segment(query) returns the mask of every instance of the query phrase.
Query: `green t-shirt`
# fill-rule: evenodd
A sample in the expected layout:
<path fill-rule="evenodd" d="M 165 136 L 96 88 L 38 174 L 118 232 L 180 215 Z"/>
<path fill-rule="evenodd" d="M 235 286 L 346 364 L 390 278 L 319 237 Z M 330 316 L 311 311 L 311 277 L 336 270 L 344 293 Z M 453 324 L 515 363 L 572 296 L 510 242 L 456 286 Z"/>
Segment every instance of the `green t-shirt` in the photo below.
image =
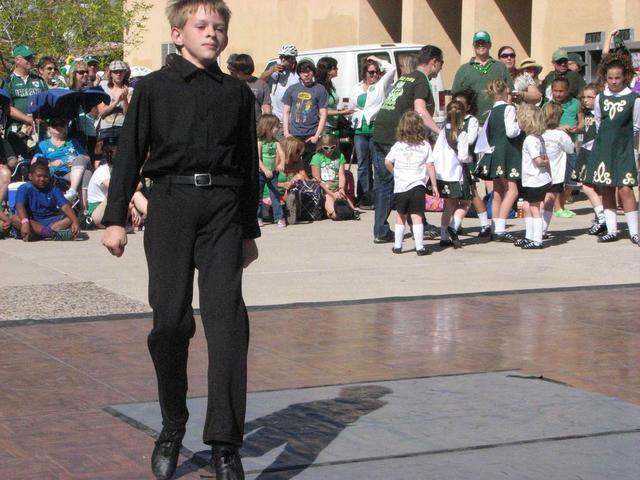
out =
<path fill-rule="evenodd" d="M 578 121 L 578 113 L 580 109 L 580 102 L 575 98 L 571 97 L 567 102 L 561 104 L 563 111 L 560 121 L 561 126 L 567 125 L 572 127 L 577 125 Z"/>
<path fill-rule="evenodd" d="M 273 139 L 270 141 L 263 140 L 261 143 L 262 147 L 261 149 L 262 161 L 268 170 L 275 171 L 276 167 L 277 147 L 277 142 Z"/>
<path fill-rule="evenodd" d="M 488 98 L 485 91 L 489 82 L 493 80 L 502 80 L 507 83 L 510 91 L 514 88 L 513 81 L 506 66 L 501 62 L 491 58 L 483 67 L 472 58 L 471 61 L 461 66 L 456 73 L 451 91 L 456 92 L 466 87 L 470 88 L 477 94 L 476 103 L 477 118 L 481 124 L 484 124 L 488 113 L 491 109 L 493 105 L 493 101 Z"/>
<path fill-rule="evenodd" d="M 2 83 L 2 87 L 8 92 L 12 100 L 12 105 L 23 113 L 28 113 L 27 109 L 29 102 L 29 97 L 31 96 L 49 90 L 45 80 L 38 76 L 30 73 L 25 80 L 24 80 L 13 72 L 10 77 Z"/>
<path fill-rule="evenodd" d="M 356 129 L 354 133 L 360 135 L 370 135 L 374 133 L 374 123 L 373 121 L 369 124 L 363 114 L 360 126 Z M 366 101 L 368 92 L 364 92 L 358 96 L 357 100 L 357 104 L 359 108 L 364 108 Z"/>
<path fill-rule="evenodd" d="M 328 115 L 325 128 L 327 134 L 338 135 L 338 115 Z M 337 93 L 334 91 L 328 94 L 327 105 L 327 110 L 337 110 L 338 100 Z"/>
<path fill-rule="evenodd" d="M 340 166 L 346 164 L 346 159 L 342 153 L 334 153 L 333 157 L 331 158 L 326 157 L 323 153 L 318 152 L 313 155 L 310 164 L 312 166 L 318 166 L 320 169 L 320 174 L 321 182 L 332 191 L 337 191 L 339 188 L 339 174 Z"/>
<path fill-rule="evenodd" d="M 376 117 L 376 126 L 373 139 L 376 143 L 388 145 L 392 145 L 396 142 L 395 135 L 397 126 L 402 115 L 406 112 L 414 109 L 414 101 L 417 99 L 424 99 L 427 105 L 427 109 L 432 115 L 435 107 L 433 96 L 427 76 L 421 70 L 417 70 L 409 74 L 401 76 L 394 85 L 391 91 L 385 100 Z"/>

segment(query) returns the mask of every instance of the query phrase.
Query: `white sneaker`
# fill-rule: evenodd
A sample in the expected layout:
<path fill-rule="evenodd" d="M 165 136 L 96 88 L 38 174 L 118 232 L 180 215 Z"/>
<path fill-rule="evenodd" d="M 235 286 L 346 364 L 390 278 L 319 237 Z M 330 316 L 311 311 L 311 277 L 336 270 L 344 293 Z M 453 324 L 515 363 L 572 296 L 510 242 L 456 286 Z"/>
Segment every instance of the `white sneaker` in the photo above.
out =
<path fill-rule="evenodd" d="M 76 202 L 78 198 L 78 194 L 75 190 L 69 189 L 64 193 L 64 197 L 72 206 Z"/>
<path fill-rule="evenodd" d="M 287 227 L 287 223 L 285 219 L 283 218 L 279 220 L 278 219 L 277 225 L 279 228 L 283 228 Z"/>

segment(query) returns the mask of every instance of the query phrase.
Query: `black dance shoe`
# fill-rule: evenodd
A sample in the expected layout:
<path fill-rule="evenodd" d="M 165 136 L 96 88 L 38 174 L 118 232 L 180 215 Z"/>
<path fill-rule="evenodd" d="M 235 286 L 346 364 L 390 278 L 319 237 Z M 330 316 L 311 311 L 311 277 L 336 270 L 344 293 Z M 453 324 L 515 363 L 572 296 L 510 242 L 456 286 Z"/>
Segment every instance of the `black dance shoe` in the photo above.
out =
<path fill-rule="evenodd" d="M 181 442 L 175 441 L 160 441 L 162 442 L 157 442 L 152 454 L 151 463 L 152 472 L 158 480 L 167 480 L 173 477 L 176 469 L 181 446 Z"/>
<path fill-rule="evenodd" d="M 615 233 L 608 233 L 598 237 L 598 242 L 601 243 L 605 243 L 614 242 L 618 240 L 618 235 Z"/>
<path fill-rule="evenodd" d="M 462 247 L 462 245 L 459 239 L 458 234 L 456 230 L 449 226 L 448 228 L 447 226 L 447 231 L 451 240 L 454 249 L 458 249 Z"/>
<path fill-rule="evenodd" d="M 239 453 L 236 447 L 224 445 L 214 445 L 212 448 L 212 456 L 211 463 L 216 475 L 216 480 L 244 480 L 245 478 L 244 472 Z"/>

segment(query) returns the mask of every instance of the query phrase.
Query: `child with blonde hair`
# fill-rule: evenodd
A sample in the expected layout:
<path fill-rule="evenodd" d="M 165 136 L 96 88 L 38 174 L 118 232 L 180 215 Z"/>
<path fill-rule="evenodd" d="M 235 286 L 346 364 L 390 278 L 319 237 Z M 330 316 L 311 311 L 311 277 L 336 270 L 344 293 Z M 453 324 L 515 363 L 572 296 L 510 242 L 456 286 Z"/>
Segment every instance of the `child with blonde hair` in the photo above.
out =
<path fill-rule="evenodd" d="M 486 92 L 489 98 L 494 102 L 488 118 L 485 122 L 476 145 L 475 153 L 484 154 L 477 165 L 476 174 L 479 178 L 493 181 L 492 217 L 494 230 L 491 239 L 495 241 L 508 242 L 513 242 L 517 239 L 506 231 L 506 219 L 514 203 L 518 197 L 518 182 L 521 178 L 522 158 L 521 160 L 523 138 L 516 117 L 516 109 L 510 102 L 510 96 L 507 84 L 501 80 L 494 80 L 488 83 Z"/>
<path fill-rule="evenodd" d="M 298 220 L 300 209 L 296 195 L 290 191 L 295 185 L 298 180 L 306 181 L 310 180 L 305 170 L 302 158 L 304 151 L 304 143 L 295 137 L 291 136 L 284 139 L 280 144 L 282 151 L 282 168 L 277 173 L 277 185 L 280 196 L 284 197 L 285 201 L 287 216 L 287 224 L 290 225 L 296 224 Z"/>
<path fill-rule="evenodd" d="M 431 147 L 427 140 L 427 135 L 422 118 L 414 110 L 403 113 L 396 130 L 396 142 L 391 148 L 385 159 L 385 166 L 394 175 L 394 199 L 397 213 L 394 237 L 395 241 L 392 249 L 393 253 L 401 253 L 407 216 L 410 215 L 413 225 L 413 234 L 417 256 L 427 255 L 432 252 L 423 246 L 423 223 L 422 219 L 424 212 L 427 174 L 432 185 L 437 185 L 436 173 Z M 435 197 L 439 198 L 437 187 L 433 193 Z"/>
<path fill-rule="evenodd" d="M 524 202 L 523 207 L 525 215 L 525 224 L 526 228 L 524 238 L 515 241 L 514 245 L 526 249 L 543 249 L 543 221 L 541 213 L 542 204 L 552 180 L 549 168 L 549 160 L 546 155 L 545 142 L 542 136 L 547 130 L 541 110 L 530 104 L 522 104 L 518 112 L 518 122 L 521 128 L 527 135 L 523 143 L 522 156 L 522 187 L 521 191 Z"/>
<path fill-rule="evenodd" d="M 557 103 L 551 102 L 544 105 L 542 109 L 543 116 L 546 128 L 543 137 L 551 171 L 552 183 L 545 196 L 542 214 L 543 218 L 543 235 L 546 235 L 552 218 L 555 204 L 559 195 L 564 192 L 564 184 L 567 159 L 567 154 L 574 152 L 574 145 L 573 141 L 564 129 L 560 127 L 560 120 L 563 114 L 563 108 Z"/>

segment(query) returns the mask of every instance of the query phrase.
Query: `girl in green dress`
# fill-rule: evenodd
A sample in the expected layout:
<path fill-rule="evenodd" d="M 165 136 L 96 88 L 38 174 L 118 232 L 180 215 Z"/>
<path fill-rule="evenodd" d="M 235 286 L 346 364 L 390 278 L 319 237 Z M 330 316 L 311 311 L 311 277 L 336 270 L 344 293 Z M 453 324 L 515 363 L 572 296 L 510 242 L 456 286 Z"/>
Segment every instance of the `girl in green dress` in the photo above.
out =
<path fill-rule="evenodd" d="M 634 73 L 630 57 L 614 53 L 606 56 L 598 67 L 606 82 L 606 88 L 595 100 L 594 114 L 597 127 L 597 134 L 587 166 L 585 180 L 594 186 L 602 196 L 607 233 L 599 236 L 598 242 L 610 242 L 618 240 L 618 233 L 616 211 L 616 188 L 621 199 L 632 243 L 638 245 L 638 209 L 633 189 L 638 183 L 638 176 L 633 147 L 633 136 L 640 131 L 640 97 L 628 87 Z"/>
<path fill-rule="evenodd" d="M 492 216 L 494 229 L 492 240 L 506 242 L 513 242 L 517 239 L 506 231 L 506 219 L 514 203 L 518 198 L 518 183 L 521 179 L 522 157 L 521 159 L 523 137 L 516 118 L 516 108 L 510 103 L 510 96 L 507 84 L 501 80 L 494 80 L 488 83 L 486 93 L 494 103 L 489 116 L 485 123 L 476 147 L 476 153 L 484 153 L 476 168 L 476 176 L 486 180 L 493 180 Z"/>

